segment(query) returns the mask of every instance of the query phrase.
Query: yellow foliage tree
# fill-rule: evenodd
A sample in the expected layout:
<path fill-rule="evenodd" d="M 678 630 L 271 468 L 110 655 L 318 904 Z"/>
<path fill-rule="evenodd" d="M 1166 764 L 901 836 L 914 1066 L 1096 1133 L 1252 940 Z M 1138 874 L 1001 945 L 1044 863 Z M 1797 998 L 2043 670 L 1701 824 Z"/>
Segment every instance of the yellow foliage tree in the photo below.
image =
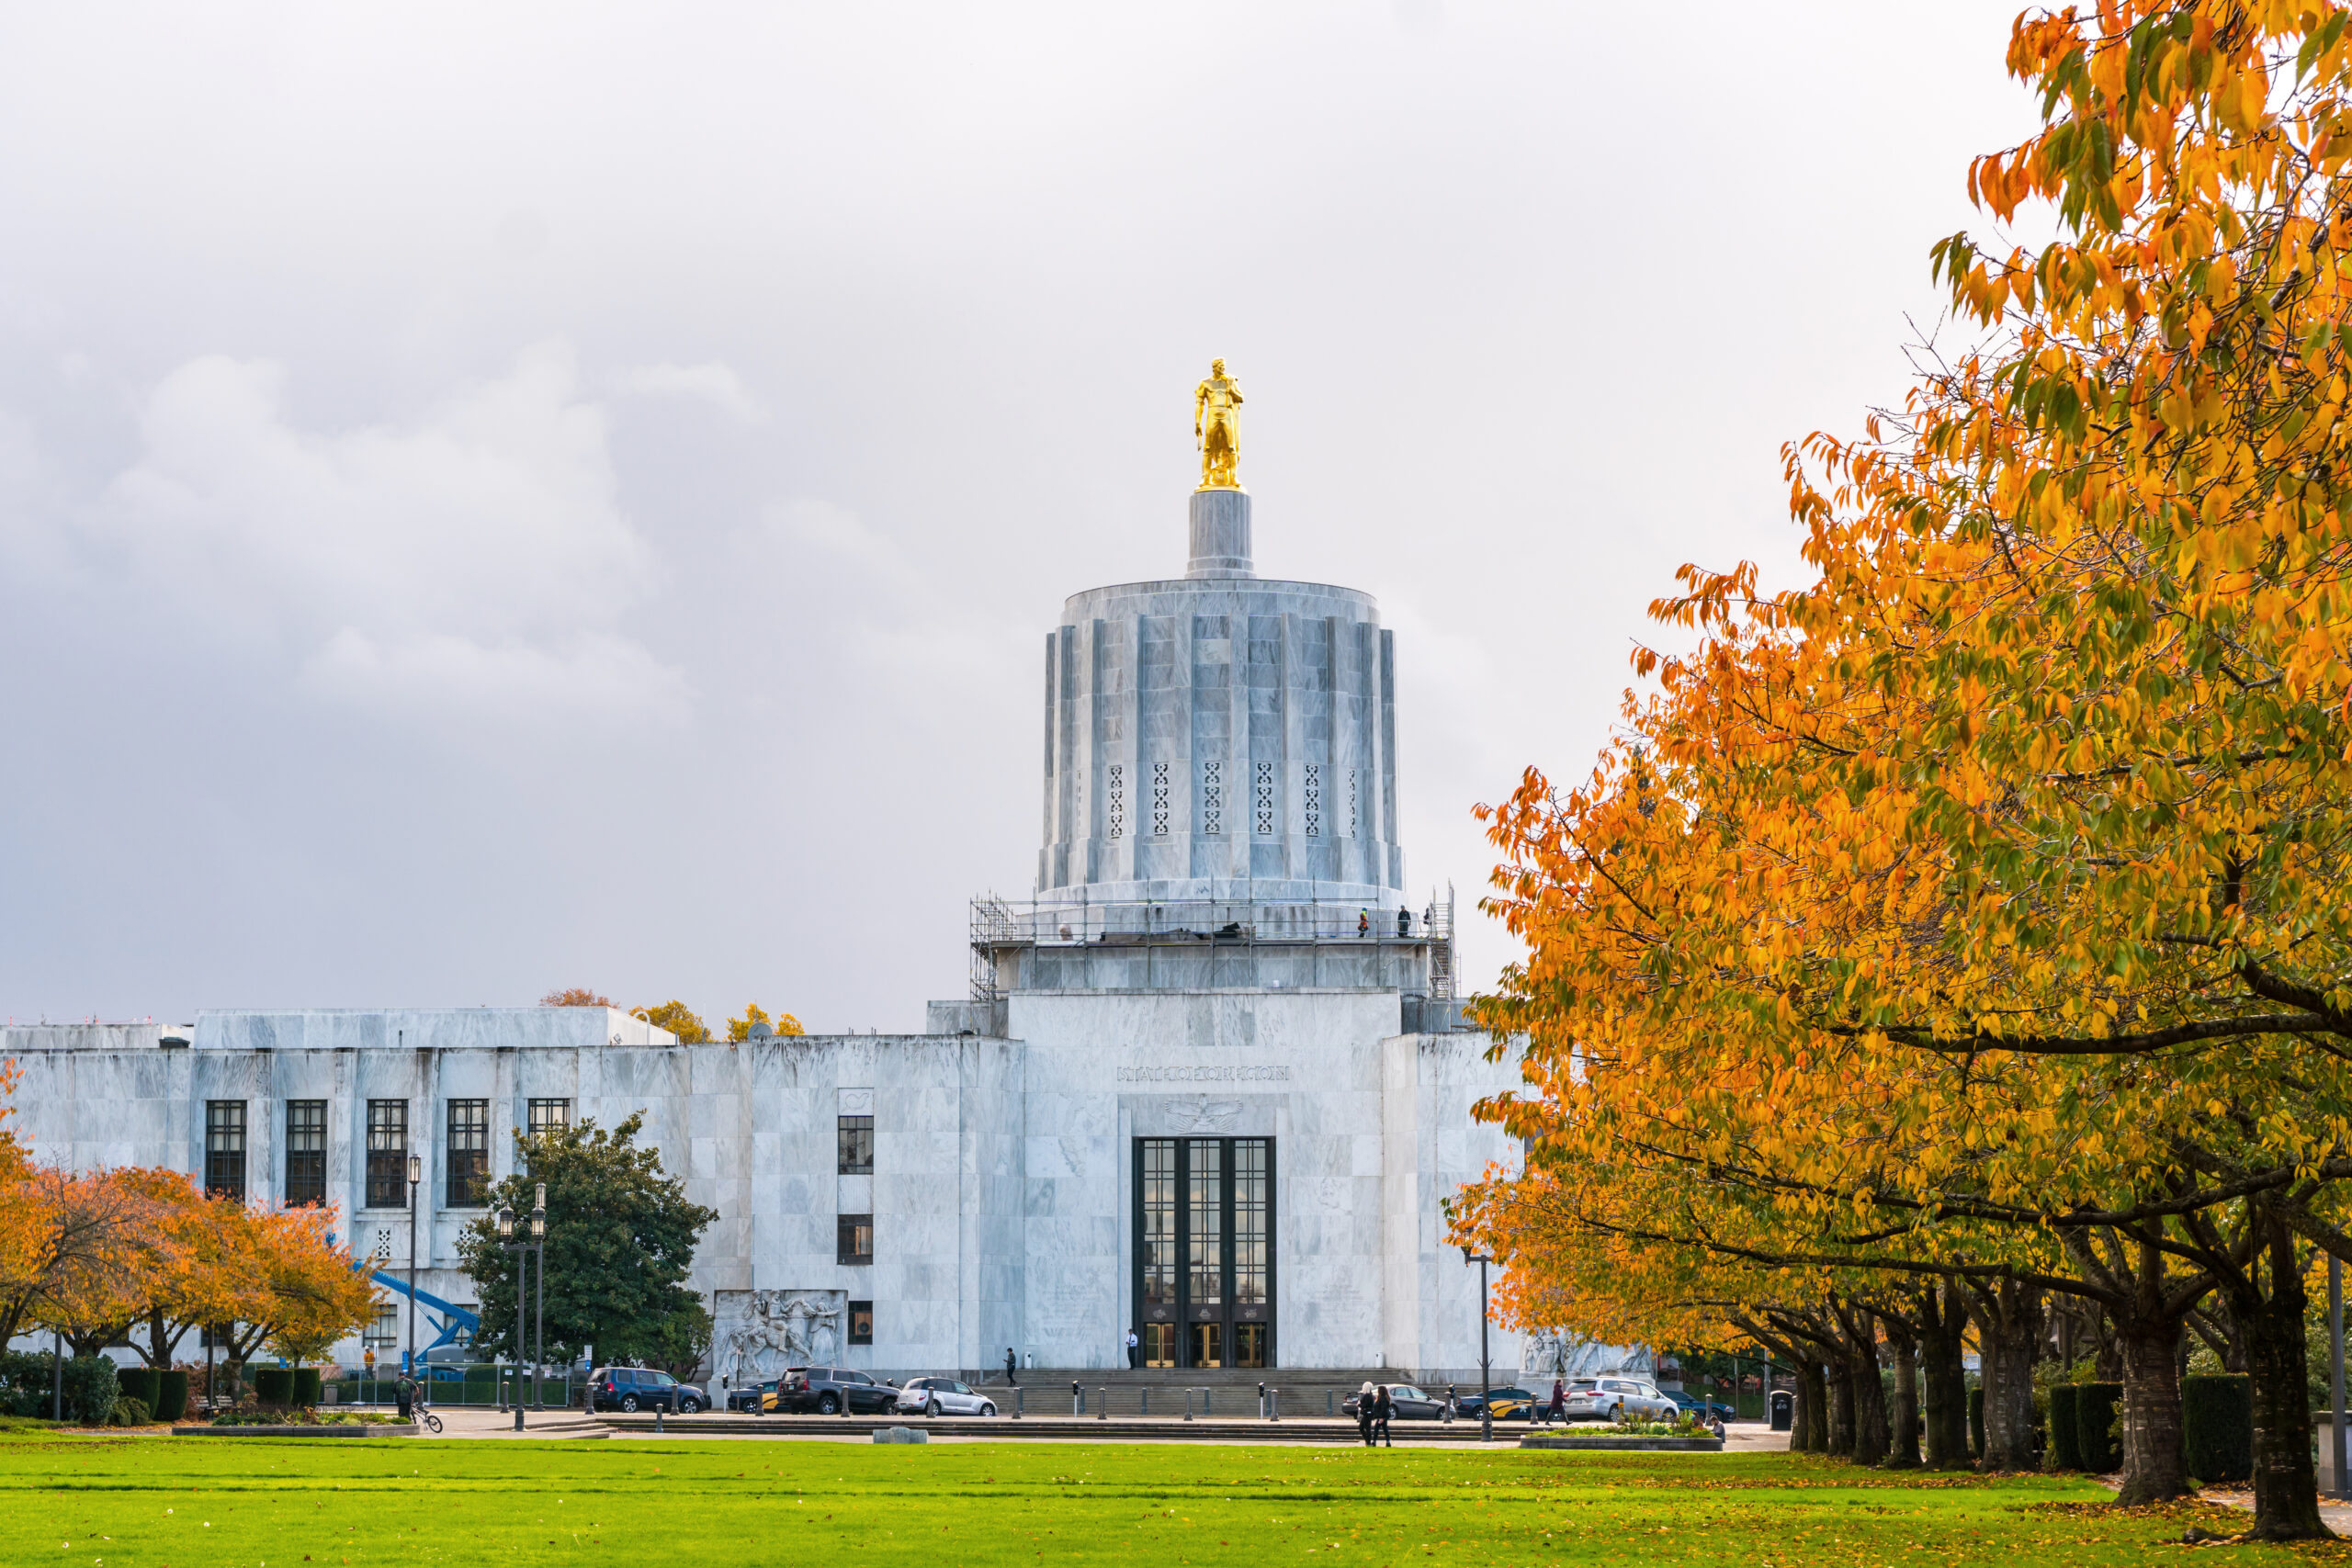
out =
<path fill-rule="evenodd" d="M 673 999 L 661 1004 L 630 1010 L 631 1015 L 669 1032 L 680 1042 L 685 1043 L 702 1043 L 710 1042 L 711 1034 L 702 1019 L 680 1000 Z"/>
<path fill-rule="evenodd" d="M 727 1038 L 735 1043 L 752 1038 L 753 1026 L 763 1023 L 769 1024 L 774 1034 L 780 1036 L 799 1036 L 806 1032 L 797 1017 L 788 1013 L 779 1013 L 772 1019 L 756 1002 L 747 1004 L 744 1013 L 727 1021 Z"/>

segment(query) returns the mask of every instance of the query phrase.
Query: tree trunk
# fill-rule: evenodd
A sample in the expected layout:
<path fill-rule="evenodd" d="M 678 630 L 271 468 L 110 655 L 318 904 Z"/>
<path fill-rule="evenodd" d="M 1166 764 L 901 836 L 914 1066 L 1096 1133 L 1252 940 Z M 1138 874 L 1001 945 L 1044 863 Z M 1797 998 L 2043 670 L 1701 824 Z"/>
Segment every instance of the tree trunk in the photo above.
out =
<path fill-rule="evenodd" d="M 2264 1215 L 2270 1288 L 2267 1297 L 2236 1288 L 2229 1298 L 2237 1338 L 2245 1347 L 2251 1379 L 2254 1427 L 2255 1537 L 2274 1541 L 2331 1538 L 2319 1514 L 2311 1415 L 2308 1406 L 2305 1330 L 2306 1294 L 2292 1234 L 2275 1216 Z"/>
<path fill-rule="evenodd" d="M 1830 1440 L 1829 1402 L 1826 1368 L 1817 1361 L 1807 1360 L 1799 1364 L 1799 1382 L 1804 1395 L 1806 1450 L 1816 1453 L 1827 1453 Z"/>
<path fill-rule="evenodd" d="M 1893 1396 L 1890 1409 L 1891 1444 L 1883 1464 L 1888 1469 L 1916 1469 L 1921 1464 L 1918 1384 L 1916 1365 L 1917 1337 L 1911 1324 L 1890 1314 L 1884 1320 L 1888 1361 L 1892 1369 Z"/>
<path fill-rule="evenodd" d="M 2185 1468 L 2178 1371 L 2180 1320 L 2158 1318 L 2118 1326 L 2123 1372 L 2122 1422 L 2124 1469 L 2118 1504 L 2134 1506 L 2185 1496 L 2190 1491 Z"/>
<path fill-rule="evenodd" d="M 2032 1447 L 2033 1415 L 2031 1372 L 2042 1325 L 2040 1291 L 2004 1280 L 1976 1299 L 1983 1371 L 1984 1452 L 1979 1468 L 1986 1472 L 2033 1470 Z"/>
<path fill-rule="evenodd" d="M 1828 1389 L 1827 1413 L 1828 1422 L 1827 1441 L 1825 1451 L 1833 1457 L 1850 1459 L 1854 1454 L 1855 1434 L 1855 1412 L 1852 1365 L 1849 1359 L 1841 1357 L 1825 1364 L 1824 1371 Z"/>
<path fill-rule="evenodd" d="M 1925 1465 L 1935 1470 L 1967 1469 L 1971 1462 L 1966 1380 L 1963 1360 L 1966 1320 L 1963 1294 L 1957 1286 L 1927 1292 L 1923 1303 L 1921 1344 L 1926 1425 Z"/>
<path fill-rule="evenodd" d="M 1887 1399 L 1880 1361 L 1873 1314 L 1866 1309 L 1853 1313 L 1848 1327 L 1848 1349 L 1854 1411 L 1854 1462 L 1874 1467 L 1884 1461 L 1890 1450 L 1890 1424 Z"/>

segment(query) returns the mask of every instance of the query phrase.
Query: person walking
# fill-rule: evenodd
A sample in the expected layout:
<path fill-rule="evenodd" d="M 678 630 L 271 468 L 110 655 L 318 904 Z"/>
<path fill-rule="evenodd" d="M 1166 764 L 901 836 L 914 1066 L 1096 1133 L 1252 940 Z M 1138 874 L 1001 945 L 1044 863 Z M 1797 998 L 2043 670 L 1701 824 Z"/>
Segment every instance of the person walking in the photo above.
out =
<path fill-rule="evenodd" d="M 1015 1351 L 1009 1346 L 1005 1353 L 1004 1365 L 1008 1384 L 1017 1387 L 1016 1362 Z"/>
<path fill-rule="evenodd" d="M 1555 1376 L 1545 1419 L 1547 1425 L 1563 1424 L 1565 1419 L 1566 1388 L 1562 1377 Z"/>
<path fill-rule="evenodd" d="M 1363 1383 L 1356 1399 L 1356 1416 L 1360 1436 L 1364 1446 L 1374 1446 L 1374 1425 L 1376 1418 L 1377 1397 L 1374 1383 L 1367 1381 Z"/>
<path fill-rule="evenodd" d="M 1380 1385 L 1377 1392 L 1375 1424 L 1376 1436 L 1385 1446 L 1394 1446 L 1390 1431 L 1390 1422 L 1394 1413 L 1395 1404 L 1389 1385 Z"/>
<path fill-rule="evenodd" d="M 1139 1368 L 1141 1364 L 1140 1354 L 1140 1342 L 1138 1334 L 1132 1328 L 1125 1335 L 1125 1342 L 1127 1363 L 1131 1371 Z"/>

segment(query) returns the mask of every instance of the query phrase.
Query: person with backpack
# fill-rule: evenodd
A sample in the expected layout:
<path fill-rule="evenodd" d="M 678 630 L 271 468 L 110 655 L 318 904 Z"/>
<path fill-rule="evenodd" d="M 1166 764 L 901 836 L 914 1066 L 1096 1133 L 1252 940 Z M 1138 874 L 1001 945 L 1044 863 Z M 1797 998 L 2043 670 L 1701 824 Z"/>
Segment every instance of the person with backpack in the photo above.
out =
<path fill-rule="evenodd" d="M 409 1371 L 404 1367 L 395 1384 L 396 1403 L 400 1420 L 406 1421 L 413 1418 L 414 1398 L 417 1385 Z"/>

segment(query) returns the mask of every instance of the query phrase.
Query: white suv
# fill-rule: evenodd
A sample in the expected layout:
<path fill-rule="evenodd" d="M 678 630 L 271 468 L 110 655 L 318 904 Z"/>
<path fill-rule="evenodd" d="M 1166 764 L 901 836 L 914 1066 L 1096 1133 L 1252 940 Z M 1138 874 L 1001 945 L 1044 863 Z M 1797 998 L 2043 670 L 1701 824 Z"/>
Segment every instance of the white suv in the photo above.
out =
<path fill-rule="evenodd" d="M 899 1413 L 931 1416 L 950 1415 L 976 1415 L 993 1417 L 998 1409 L 990 1399 L 959 1382 L 946 1377 L 922 1377 L 910 1380 L 899 1391 L 896 1406 Z"/>
<path fill-rule="evenodd" d="M 1670 1421 L 1679 1418 L 1680 1409 L 1650 1383 L 1632 1377 L 1605 1375 L 1593 1380 L 1577 1380 L 1579 1385 L 1569 1391 L 1566 1413 L 1570 1419 L 1596 1419 Z"/>

